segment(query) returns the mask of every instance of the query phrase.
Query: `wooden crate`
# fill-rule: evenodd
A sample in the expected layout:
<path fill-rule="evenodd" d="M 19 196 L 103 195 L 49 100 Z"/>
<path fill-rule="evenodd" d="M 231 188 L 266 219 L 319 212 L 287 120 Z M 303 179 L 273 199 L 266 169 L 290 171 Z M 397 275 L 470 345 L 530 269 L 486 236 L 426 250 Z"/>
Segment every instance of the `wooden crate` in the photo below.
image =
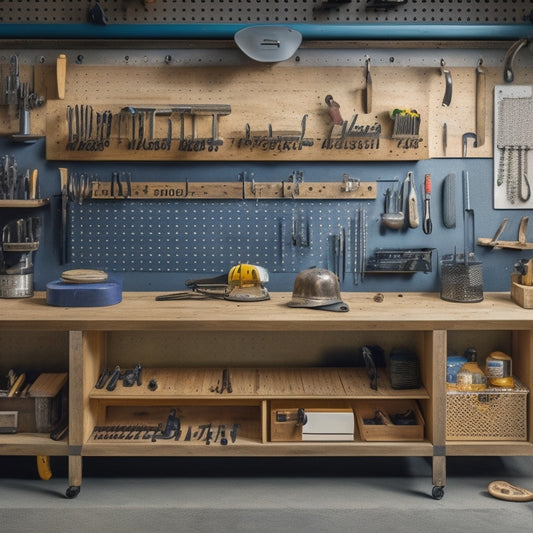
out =
<path fill-rule="evenodd" d="M 524 285 L 520 283 L 522 276 L 518 273 L 512 273 L 511 276 L 511 297 L 513 301 L 519 305 L 524 308 L 529 309 L 533 308 L 533 286 Z"/>
<path fill-rule="evenodd" d="M 422 441 L 424 438 L 424 420 L 416 400 L 359 400 L 355 402 L 355 410 L 356 418 L 361 438 L 364 441 Z M 391 416 L 411 409 L 414 411 L 417 421 L 417 425 L 372 425 L 364 423 L 364 419 L 374 418 L 376 410 L 379 409 Z"/>
<path fill-rule="evenodd" d="M 7 416 L 7 412 L 17 412 L 15 432 L 44 433 L 50 432 L 58 421 L 61 414 L 61 397 L 60 393 L 68 378 L 67 373 L 42 373 L 24 394 L 24 396 L 10 397 L 0 397 L 0 413 L 4 413 L 0 420 L 6 420 L 6 425 L 0 427 L 0 432 L 8 430 L 12 432 L 13 417 Z"/>
<path fill-rule="evenodd" d="M 348 401 L 307 400 L 278 400 L 270 402 L 270 441 L 275 442 L 325 441 L 344 440 L 353 440 L 353 427 L 349 438 L 346 433 L 338 434 L 334 431 L 328 431 L 334 426 L 345 427 L 344 422 L 335 416 L 339 414 L 341 418 L 348 413 L 353 417 L 353 410 Z M 323 424 L 324 432 L 320 435 L 306 432 L 306 426 L 297 423 L 298 409 L 303 409 L 306 414 L 319 413 L 327 413 L 330 423 Z"/>

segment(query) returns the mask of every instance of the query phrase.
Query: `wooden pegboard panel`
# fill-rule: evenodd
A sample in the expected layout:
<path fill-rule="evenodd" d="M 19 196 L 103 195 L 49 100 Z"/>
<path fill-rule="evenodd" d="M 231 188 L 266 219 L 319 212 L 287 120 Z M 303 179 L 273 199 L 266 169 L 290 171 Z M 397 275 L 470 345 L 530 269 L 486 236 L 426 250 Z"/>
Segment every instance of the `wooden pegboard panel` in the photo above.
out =
<path fill-rule="evenodd" d="M 372 67 L 374 86 L 374 114 L 363 114 L 364 68 L 359 65 L 352 67 L 300 67 L 262 66 L 180 67 L 165 65 L 155 67 L 68 65 L 66 100 L 58 100 L 54 66 L 48 65 L 21 65 L 21 80 L 33 81 L 36 92 L 46 98 L 46 104 L 31 111 L 31 133 L 37 135 L 47 135 L 47 155 L 49 159 L 84 160 L 279 160 L 299 159 L 348 160 L 416 159 L 430 157 L 462 157 L 462 134 L 475 131 L 476 79 L 476 57 L 471 68 L 450 66 L 453 83 L 453 95 L 450 107 L 443 107 L 444 79 L 438 67 Z M 117 143 L 117 123 L 113 128 L 114 144 L 103 152 L 67 151 L 68 134 L 65 114 L 67 105 L 90 105 L 99 112 L 109 109 L 116 113 L 126 104 L 163 106 L 173 102 L 192 102 L 228 103 L 232 114 L 219 117 L 220 133 L 225 143 L 214 154 L 207 149 L 195 152 L 193 144 L 188 146 L 190 150 L 178 150 L 178 141 L 174 142 L 174 149 L 165 153 L 148 150 L 132 151 Z M 319 147 L 331 130 L 331 122 L 324 99 L 330 92 L 340 105 L 343 118 L 348 121 L 358 114 L 358 124 L 372 124 L 377 120 L 389 126 L 383 130 L 382 137 L 390 137 L 391 124 L 386 115 L 394 107 L 415 107 L 421 112 L 425 147 L 420 151 L 407 150 L 402 154 L 386 155 L 385 140 L 380 140 L 380 151 L 323 150 Z M 312 139 L 313 146 L 295 150 L 265 149 L 266 144 L 243 148 L 246 124 L 251 130 L 265 132 L 270 124 L 274 131 L 295 132 L 301 129 L 302 119 L 307 113 L 305 139 Z M 486 67 L 486 105 L 485 144 L 477 148 L 469 145 L 467 157 L 492 157 L 493 87 L 502 83 L 502 68 Z M 10 135 L 18 132 L 19 125 L 15 110 L 0 104 L 0 135 Z M 533 74 L 530 68 L 518 67 L 515 71 L 515 84 L 533 84 Z M 211 118 L 203 117 L 197 124 L 202 135 L 211 135 Z M 159 121 L 158 137 L 166 136 L 166 120 Z M 447 125 L 447 149 L 443 147 L 443 123 Z M 176 139 L 179 134 L 178 122 L 173 132 Z M 185 127 L 190 129 L 190 116 Z"/>
<path fill-rule="evenodd" d="M 159 67 L 82 67 L 69 69 L 65 101 L 49 102 L 47 125 L 47 158 L 67 160 L 234 160 L 381 160 L 396 159 L 413 160 L 427 158 L 428 99 L 427 72 L 418 68 L 373 68 L 373 105 L 371 113 L 364 113 L 363 94 L 365 87 L 364 67 L 335 67 L 305 68 L 256 65 L 231 67 Z M 156 108 L 195 104 L 231 107 L 231 113 L 218 117 L 217 133 L 223 143 L 214 147 L 208 142 L 213 132 L 213 119 L 209 114 L 196 117 L 196 134 L 193 139 L 192 117 L 187 114 L 184 119 L 183 132 L 179 113 L 172 116 L 172 147 L 158 151 L 152 143 L 129 145 L 126 138 L 118 137 L 118 120 L 113 121 L 109 145 L 103 149 L 66 149 L 68 141 L 67 106 L 92 106 L 94 113 L 110 110 L 115 118 L 125 106 Z M 407 140 L 391 139 L 393 125 L 389 112 L 397 108 L 416 108 L 422 118 L 419 135 Z M 331 135 L 333 124 L 325 100 L 329 93 L 340 104 L 342 117 L 352 133 Z M 168 136 L 168 116 L 155 124 L 155 137 L 162 140 Z"/>

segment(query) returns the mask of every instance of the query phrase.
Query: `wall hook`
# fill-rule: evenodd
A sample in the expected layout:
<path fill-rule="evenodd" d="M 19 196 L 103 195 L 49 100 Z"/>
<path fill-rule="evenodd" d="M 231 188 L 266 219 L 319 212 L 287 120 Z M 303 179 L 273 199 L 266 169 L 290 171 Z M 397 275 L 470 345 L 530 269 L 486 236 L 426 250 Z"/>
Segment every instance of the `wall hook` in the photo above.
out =
<path fill-rule="evenodd" d="M 451 104 L 452 94 L 452 78 L 450 70 L 446 68 L 444 59 L 441 59 L 440 65 L 441 75 L 445 75 L 445 84 L 446 82 L 445 92 L 442 103 L 442 106 L 447 107 Z"/>

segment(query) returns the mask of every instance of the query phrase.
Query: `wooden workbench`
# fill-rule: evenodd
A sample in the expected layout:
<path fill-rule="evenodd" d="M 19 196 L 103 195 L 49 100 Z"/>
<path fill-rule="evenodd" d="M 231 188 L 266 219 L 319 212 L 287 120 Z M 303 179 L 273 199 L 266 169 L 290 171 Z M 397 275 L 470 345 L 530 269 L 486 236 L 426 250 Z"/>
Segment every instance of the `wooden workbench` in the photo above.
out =
<path fill-rule="evenodd" d="M 300 455 L 329 456 L 427 456 L 433 459 L 433 496 L 443 497 L 446 455 L 533 455 L 533 441 L 530 433 L 527 441 L 446 441 L 446 358 L 449 353 L 462 353 L 466 347 L 475 346 L 481 359 L 497 348 L 512 355 L 515 375 L 530 389 L 533 385 L 533 310 L 523 309 L 511 301 L 509 293 L 486 293 L 483 302 L 464 304 L 445 302 L 435 293 L 384 293 L 382 300 L 372 293 L 345 293 L 342 298 L 351 307 L 347 314 L 287 307 L 291 293 L 272 293 L 269 301 L 244 303 L 216 300 L 155 301 L 156 292 L 125 293 L 120 304 L 101 308 L 65 308 L 48 306 L 43 292 L 30 299 L 3 300 L 0 339 L 3 349 L 2 372 L 15 364 L 45 366 L 47 370 L 69 370 L 69 441 L 54 442 L 42 434 L 0 435 L 0 455 L 69 455 L 69 497 L 79 493 L 83 456 L 285 456 Z M 301 402 L 305 407 L 352 405 L 367 400 L 412 400 L 418 402 L 425 421 L 423 440 L 414 442 L 371 442 L 362 440 L 356 429 L 353 442 L 273 442 L 270 438 L 270 406 L 272 401 Z M 210 423 L 239 425 L 239 434 L 231 444 L 205 446 L 200 442 L 171 439 L 99 439 L 95 428 L 154 423 L 171 408 L 175 408 L 189 427 L 211 418 Z M 380 345 L 387 354 L 394 347 L 408 348 L 419 356 L 422 385 L 419 389 L 393 390 L 388 383 L 387 369 L 378 369 L 378 391 L 370 389 L 365 368 L 354 368 L 354 356 L 362 345 Z M 130 369 L 139 363 L 143 366 L 143 383 L 127 389 L 119 384 L 115 391 L 94 388 L 104 368 Z M 223 369 L 231 369 L 233 393 L 219 393 L 212 391 Z M 528 395 L 528 428 L 533 422 L 531 400 Z M 155 391 L 146 388 L 152 379 L 159 385 Z"/>

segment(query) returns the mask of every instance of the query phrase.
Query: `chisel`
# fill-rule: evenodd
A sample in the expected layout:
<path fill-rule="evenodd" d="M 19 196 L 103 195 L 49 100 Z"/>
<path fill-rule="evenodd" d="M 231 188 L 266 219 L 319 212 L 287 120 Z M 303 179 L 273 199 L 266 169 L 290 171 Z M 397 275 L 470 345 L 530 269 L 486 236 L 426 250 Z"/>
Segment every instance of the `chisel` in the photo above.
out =
<path fill-rule="evenodd" d="M 365 56 L 365 61 L 366 65 L 365 70 L 365 80 L 366 84 L 365 91 L 365 113 L 367 114 L 372 112 L 372 78 L 370 70 L 370 58 L 367 56 Z"/>
<path fill-rule="evenodd" d="M 61 100 L 65 98 L 65 92 L 66 70 L 66 54 L 60 54 L 56 60 L 56 70 L 57 84 L 58 98 Z"/>
<path fill-rule="evenodd" d="M 63 265 L 67 263 L 68 256 L 67 251 L 67 236 L 66 232 L 67 228 L 68 194 L 68 168 L 59 168 L 60 175 L 61 197 L 61 231 L 60 235 L 61 255 L 61 264 Z"/>
<path fill-rule="evenodd" d="M 486 83 L 485 72 L 482 68 L 483 60 L 479 59 L 478 65 L 476 69 L 476 134 L 478 147 L 483 145 L 485 141 L 486 100 Z"/>
<path fill-rule="evenodd" d="M 38 171 L 37 169 L 33 169 L 30 174 L 29 185 L 29 200 L 33 200 L 37 198 L 37 187 L 38 175 Z"/>
<path fill-rule="evenodd" d="M 26 379 L 26 377 L 25 373 L 20 373 L 17 377 L 12 386 L 11 386 L 7 395 L 8 398 L 13 397 L 21 390 L 24 383 Z"/>

